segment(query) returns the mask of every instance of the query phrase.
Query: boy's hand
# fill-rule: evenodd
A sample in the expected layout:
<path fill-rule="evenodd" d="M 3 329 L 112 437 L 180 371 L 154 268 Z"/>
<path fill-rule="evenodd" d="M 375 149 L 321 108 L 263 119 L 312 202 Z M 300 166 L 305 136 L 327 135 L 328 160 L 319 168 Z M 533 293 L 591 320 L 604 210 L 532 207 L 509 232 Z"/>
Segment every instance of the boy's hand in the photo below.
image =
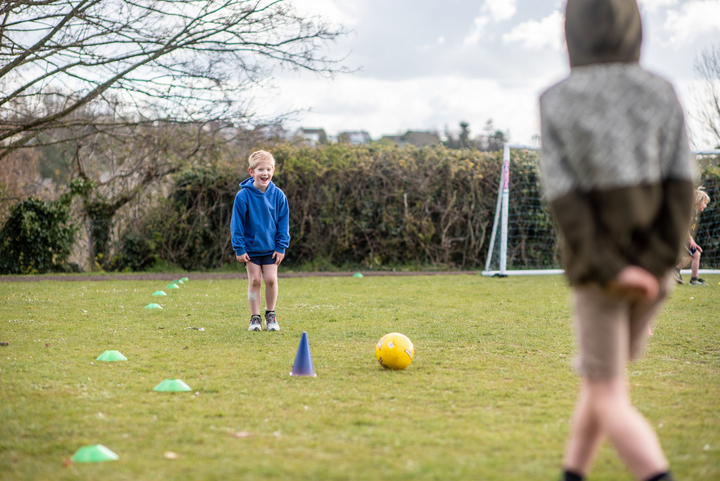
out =
<path fill-rule="evenodd" d="M 274 252 L 271 257 L 275 259 L 275 265 L 279 265 L 282 261 L 284 259 L 285 255 L 284 253 Z"/>
<path fill-rule="evenodd" d="M 638 300 L 646 300 L 651 301 L 657 298 L 659 291 L 659 282 L 651 273 L 640 267 L 631 265 L 623 268 L 613 280 L 609 284 L 610 290 L 621 294 L 627 295 Z"/>
<path fill-rule="evenodd" d="M 246 263 L 250 261 L 249 255 L 246 253 L 242 255 L 236 255 L 236 260 L 239 262 Z"/>
<path fill-rule="evenodd" d="M 689 247 L 692 249 L 694 249 L 699 252 L 702 253 L 702 248 L 691 238 L 690 237 L 689 243 Z"/>

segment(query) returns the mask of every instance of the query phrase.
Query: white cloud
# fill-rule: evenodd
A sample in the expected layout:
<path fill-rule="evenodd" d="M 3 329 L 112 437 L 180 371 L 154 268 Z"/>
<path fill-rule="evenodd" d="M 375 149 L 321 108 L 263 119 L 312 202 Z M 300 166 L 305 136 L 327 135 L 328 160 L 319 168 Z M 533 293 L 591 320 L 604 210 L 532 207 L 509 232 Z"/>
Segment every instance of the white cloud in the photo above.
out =
<path fill-rule="evenodd" d="M 516 0 L 485 0 L 485 3 L 481 9 L 481 15 L 475 18 L 473 22 L 473 27 L 463 40 L 464 45 L 473 45 L 477 44 L 485 32 L 485 30 L 490 21 L 499 22 L 510 19 L 516 12 Z"/>
<path fill-rule="evenodd" d="M 452 130 L 457 130 L 459 121 L 464 120 L 470 123 L 473 135 L 479 134 L 487 119 L 492 118 L 498 130 L 509 130 L 513 141 L 528 143 L 538 131 L 537 94 L 549 81 L 544 78 L 530 78 L 526 84 L 509 87 L 496 80 L 471 78 L 454 75 L 446 75 L 394 81 L 353 76 L 339 77 L 329 84 L 309 78 L 279 83 L 277 91 L 259 94 L 256 99 L 266 115 L 290 109 L 312 109 L 287 127 L 323 127 L 330 136 L 346 130 L 367 130 L 374 140 L 386 134 L 403 133 L 407 130 L 437 130 L 442 132 L 446 125 Z"/>
<path fill-rule="evenodd" d="M 522 47 L 528 50 L 541 50 L 547 48 L 551 48 L 557 50 L 561 50 L 564 44 L 563 15 L 560 11 L 554 11 L 553 13 L 539 21 L 531 20 L 518 25 L 509 32 L 503 35 L 503 42 L 507 44 L 512 43 L 520 43 Z"/>
<path fill-rule="evenodd" d="M 473 23 L 473 27 L 469 34 L 462 40 L 465 45 L 472 45 L 477 44 L 485 30 L 485 26 L 486 27 L 490 20 L 488 16 L 480 16 L 475 18 Z"/>
<path fill-rule="evenodd" d="M 349 1 L 344 1 L 339 3 L 335 0 L 295 0 L 291 3 L 301 14 L 308 15 L 320 15 L 323 19 L 349 27 L 356 25 L 360 20 L 361 6 L 361 2 Z"/>
<path fill-rule="evenodd" d="M 497 22 L 509 19 L 516 13 L 516 0 L 486 0 L 485 4 L 482 11 L 490 13 L 494 21 Z"/>
<path fill-rule="evenodd" d="M 305 9 L 344 23 L 356 32 L 341 43 L 351 53 L 350 65 L 363 65 L 363 70 L 353 75 L 339 75 L 331 79 L 303 73 L 281 71 L 275 79 L 275 88 L 249 92 L 260 116 L 265 118 L 295 110 L 302 111 L 286 123 L 287 128 L 322 127 L 331 135 L 347 130 L 367 130 L 373 138 L 408 130 L 445 129 L 457 130 L 459 121 L 468 120 L 473 135 L 480 132 L 487 119 L 492 118 L 498 129 L 510 131 L 512 142 L 529 143 L 538 130 L 537 96 L 544 89 L 568 74 L 569 68 L 564 50 L 562 15 L 566 0 L 533 0 L 505 3 L 505 11 L 484 0 L 475 2 L 452 2 L 457 8 L 447 10 L 440 1 L 416 0 L 410 12 L 405 3 L 388 0 L 298 0 Z M 643 66 L 673 82 L 686 109 L 688 122 L 697 148 L 708 148 L 716 144 L 704 137 L 698 117 L 703 102 L 693 100 L 689 86 L 693 78 L 693 58 L 705 46 L 716 43 L 719 37 L 716 6 L 720 0 L 639 0 L 642 10 L 646 40 L 643 50 Z M 464 42 L 468 44 L 496 41 L 486 49 L 476 48 L 475 57 L 468 57 L 469 47 L 446 49 L 449 44 Z M 510 20 L 498 20 L 509 14 L 517 3 L 517 11 Z M 468 62 L 468 58 L 481 58 L 485 61 Z"/>
<path fill-rule="evenodd" d="M 669 43 L 674 45 L 689 44 L 699 37 L 704 35 L 711 34 L 715 31 L 720 32 L 720 2 L 716 1 L 708 1 L 694 0 L 682 4 L 680 10 L 668 10 L 666 19 L 663 28 L 671 33 Z"/>
<path fill-rule="evenodd" d="M 438 45 L 442 45 L 444 44 L 446 40 L 444 36 L 440 36 L 439 38 L 438 36 L 437 43 Z"/>
<path fill-rule="evenodd" d="M 656 11 L 660 8 L 673 6 L 677 4 L 679 0 L 639 0 L 640 8 L 644 11 L 651 12 L 651 13 Z"/>

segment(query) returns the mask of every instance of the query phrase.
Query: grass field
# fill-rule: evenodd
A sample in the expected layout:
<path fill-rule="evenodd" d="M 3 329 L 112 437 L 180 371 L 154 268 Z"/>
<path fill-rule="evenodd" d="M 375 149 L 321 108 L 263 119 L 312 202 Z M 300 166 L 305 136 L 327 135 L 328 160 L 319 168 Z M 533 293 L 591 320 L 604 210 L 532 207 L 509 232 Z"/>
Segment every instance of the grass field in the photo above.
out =
<path fill-rule="evenodd" d="M 560 276 L 496 279 L 461 274 L 457 276 L 297 278 L 281 279 L 278 317 L 282 332 L 247 333 L 246 281 L 234 280 L 192 280 L 172 292 L 160 281 L 125 281 L 0 283 L 0 340 L 10 344 L 0 348 L 0 479 L 183 480 L 211 479 L 282 480 L 464 480 L 556 480 L 578 383 L 570 367 L 574 348 L 565 281 Z M 720 468 L 720 276 L 707 276 L 710 287 L 678 286 L 654 328 L 647 355 L 628 369 L 635 404 L 656 428 L 678 480 L 719 480 Z M 413 339 L 416 356 L 405 371 L 385 371 L 375 362 L 374 345 L 384 333 L 398 331 Z M 63 462 L 83 445 L 103 444 L 119 455 L 120 461 L 64 467 Z M 621 481 L 632 479 L 609 447 L 604 448 L 589 479 Z M 289 377 L 302 332 L 308 332 L 317 378 Z M 166 378 L 180 378 L 192 387 L 191 393 L 157 393 L 152 388 Z M 120 350 L 128 362 L 100 362 L 95 360 L 104 350 Z M 163 310 L 144 310 L 151 301 L 161 303 Z M 180 455 L 175 461 L 163 458 L 166 450 Z M 169 293 L 168 297 L 151 297 L 159 288 Z"/>

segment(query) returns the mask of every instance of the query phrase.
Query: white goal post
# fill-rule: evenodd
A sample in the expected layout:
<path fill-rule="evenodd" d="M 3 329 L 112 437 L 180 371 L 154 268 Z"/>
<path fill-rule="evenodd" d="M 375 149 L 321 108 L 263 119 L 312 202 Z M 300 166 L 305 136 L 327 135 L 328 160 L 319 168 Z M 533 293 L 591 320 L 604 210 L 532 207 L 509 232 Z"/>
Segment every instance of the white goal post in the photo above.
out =
<path fill-rule="evenodd" d="M 549 239 L 554 236 L 552 228 L 548 231 L 549 215 L 546 207 L 538 195 L 533 206 L 528 208 L 524 206 L 515 209 L 519 220 L 510 221 L 511 184 L 511 150 L 518 150 L 527 152 L 539 151 L 541 147 L 506 143 L 504 147 L 500 182 L 495 215 L 486 260 L 485 269 L 480 273 L 484 276 L 504 277 L 512 275 L 537 275 L 560 274 L 565 273 L 553 253 L 558 251 L 557 238 Z M 519 263 L 515 254 L 521 249 L 516 249 L 513 243 L 518 241 L 512 237 L 509 241 L 510 231 L 537 231 L 534 229 L 513 228 L 512 224 L 521 225 L 525 215 L 540 220 L 547 232 L 535 235 L 546 236 L 548 251 L 544 254 L 544 258 L 553 257 L 549 263 L 558 265 L 532 266 L 524 255 Z M 693 153 L 698 156 L 715 156 L 720 155 L 720 150 L 698 150 Z M 711 269 L 699 269 L 700 274 L 720 274 L 720 265 L 713 265 Z M 720 219 L 711 227 L 716 239 L 720 236 Z M 527 238 L 523 233 L 523 238 L 518 242 L 523 244 L 523 251 L 527 246 Z M 540 192 L 540 186 L 536 185 L 529 189 L 535 192 Z M 716 203 L 720 206 L 720 198 L 712 198 L 710 203 Z M 532 214 L 527 211 L 533 208 L 537 210 L 537 214 Z M 528 192 L 527 188 L 519 187 L 519 191 Z M 689 274 L 690 270 L 682 270 L 683 274 Z M 720 207 L 714 211 L 720 212 Z M 514 255 L 509 255 L 512 250 Z"/>

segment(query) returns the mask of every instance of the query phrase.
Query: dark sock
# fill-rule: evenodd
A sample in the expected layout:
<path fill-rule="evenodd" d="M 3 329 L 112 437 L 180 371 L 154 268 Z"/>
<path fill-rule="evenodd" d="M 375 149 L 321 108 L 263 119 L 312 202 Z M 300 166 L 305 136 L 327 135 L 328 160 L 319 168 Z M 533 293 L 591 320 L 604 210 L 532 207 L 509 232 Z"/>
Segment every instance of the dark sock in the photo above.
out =
<path fill-rule="evenodd" d="M 695 280 L 695 281 L 699 279 L 696 277 L 691 277 L 691 281 L 694 280 Z"/>
<path fill-rule="evenodd" d="M 647 479 L 647 481 L 674 481 L 674 479 L 669 471 L 668 471 L 656 475 L 652 477 Z"/>
<path fill-rule="evenodd" d="M 275 312 L 274 310 L 270 311 L 266 310 L 265 312 L 265 316 L 266 316 L 270 313 L 274 313 Z"/>
<path fill-rule="evenodd" d="M 583 481 L 585 477 L 574 472 L 566 470 L 563 471 L 563 476 L 560 481 Z"/>

